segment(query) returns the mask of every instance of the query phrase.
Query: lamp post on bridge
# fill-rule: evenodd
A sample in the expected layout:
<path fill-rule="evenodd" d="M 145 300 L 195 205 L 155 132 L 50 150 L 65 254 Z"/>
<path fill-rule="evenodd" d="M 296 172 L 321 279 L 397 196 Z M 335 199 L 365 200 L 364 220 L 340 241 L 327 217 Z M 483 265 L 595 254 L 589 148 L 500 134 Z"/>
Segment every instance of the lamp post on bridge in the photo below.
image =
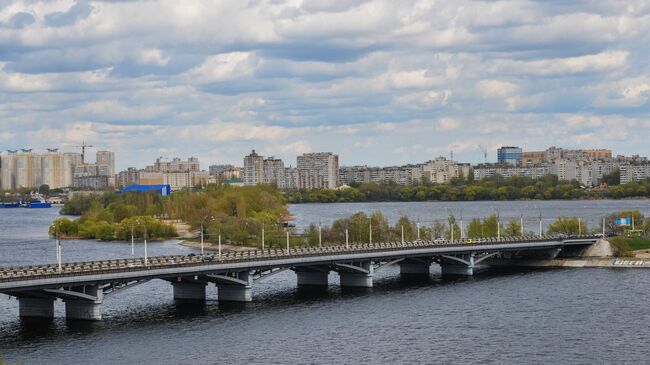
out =
<path fill-rule="evenodd" d="M 148 267 L 148 260 L 147 241 L 147 229 L 146 222 L 143 222 L 138 219 L 136 222 L 137 225 L 142 225 L 144 234 L 143 236 L 144 246 L 144 265 Z"/>
<path fill-rule="evenodd" d="M 131 253 L 132 259 L 135 255 L 135 251 L 134 236 L 134 226 L 132 221 L 130 225 L 131 231 Z"/>
<path fill-rule="evenodd" d="M 500 215 L 498 209 L 497 212 L 497 239 L 500 240 Z"/>
<path fill-rule="evenodd" d="M 60 233 L 58 225 L 56 228 L 56 252 L 57 260 L 58 272 L 61 273 L 62 271 L 62 254 L 61 250 Z"/>
<path fill-rule="evenodd" d="M 202 257 L 204 254 L 204 226 L 205 222 L 209 217 L 212 222 L 214 219 L 214 217 L 210 215 L 205 215 L 207 216 L 202 217 L 200 227 L 200 235 L 201 253 Z"/>
<path fill-rule="evenodd" d="M 578 218 L 578 232 L 580 236 L 582 234 L 581 219 L 582 218 Z"/>

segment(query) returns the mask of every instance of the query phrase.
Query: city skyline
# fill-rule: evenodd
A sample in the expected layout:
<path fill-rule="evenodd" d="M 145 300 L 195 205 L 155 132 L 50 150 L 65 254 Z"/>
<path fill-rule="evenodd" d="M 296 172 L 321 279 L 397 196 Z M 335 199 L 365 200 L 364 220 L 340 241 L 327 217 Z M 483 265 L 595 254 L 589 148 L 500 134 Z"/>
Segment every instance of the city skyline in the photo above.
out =
<path fill-rule="evenodd" d="M 117 169 L 140 166 L 160 156 L 196 156 L 207 164 L 237 163 L 251 149 L 287 160 L 303 152 L 336 151 L 348 164 L 399 165 L 423 156 L 449 156 L 453 149 L 455 159 L 476 163 L 484 159 L 478 144 L 490 149 L 516 144 L 538 150 L 554 145 L 570 148 L 610 148 L 621 154 L 649 154 L 642 131 L 650 128 L 649 111 L 650 84 L 645 37 L 650 27 L 647 3 L 631 1 L 555 3 L 516 1 L 512 3 L 463 1 L 441 4 L 423 2 L 355 1 L 338 2 L 195 2 L 181 5 L 174 2 L 15 1 L 0 6 L 0 101 L 0 148 L 9 149 L 62 146 L 86 142 L 119 155 Z"/>

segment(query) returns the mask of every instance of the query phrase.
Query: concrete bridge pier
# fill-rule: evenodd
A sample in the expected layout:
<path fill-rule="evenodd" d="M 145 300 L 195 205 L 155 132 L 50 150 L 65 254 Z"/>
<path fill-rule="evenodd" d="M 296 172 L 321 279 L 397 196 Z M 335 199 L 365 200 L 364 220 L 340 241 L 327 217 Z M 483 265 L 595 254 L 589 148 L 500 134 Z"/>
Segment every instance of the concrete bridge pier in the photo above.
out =
<path fill-rule="evenodd" d="M 18 297 L 19 305 L 19 316 L 26 318 L 37 318 L 54 319 L 54 304 L 55 298 L 44 298 L 22 297 Z"/>
<path fill-rule="evenodd" d="M 319 269 L 321 268 L 313 268 L 307 269 L 303 268 L 299 268 L 294 270 L 297 276 L 297 286 L 328 286 L 329 269 L 327 268 Z"/>
<path fill-rule="evenodd" d="M 218 293 L 218 301 L 239 302 L 252 302 L 252 294 L 253 276 L 250 271 L 242 271 L 240 272 L 232 272 L 224 276 L 219 276 L 221 280 L 217 283 Z"/>
<path fill-rule="evenodd" d="M 457 255 L 444 255 L 440 257 L 440 261 L 441 271 L 443 276 L 473 276 L 474 265 L 475 263 L 473 254 L 459 254 Z"/>
<path fill-rule="evenodd" d="M 430 275 L 430 261 L 423 259 L 405 259 L 399 263 L 400 271 L 400 275 Z"/>
<path fill-rule="evenodd" d="M 174 300 L 179 301 L 205 301 L 206 297 L 206 289 L 207 283 L 203 282 L 184 281 L 181 279 L 182 281 L 172 282 Z"/>
<path fill-rule="evenodd" d="M 340 287 L 373 288 L 373 277 L 374 269 L 371 261 L 367 261 L 355 262 L 347 264 L 337 263 L 336 265 L 340 280 Z"/>
<path fill-rule="evenodd" d="M 102 310 L 101 306 L 103 302 L 103 289 L 98 285 L 87 285 L 71 288 L 67 294 L 61 291 L 60 295 L 64 298 L 66 318 L 68 319 L 97 321 L 102 320 Z"/>

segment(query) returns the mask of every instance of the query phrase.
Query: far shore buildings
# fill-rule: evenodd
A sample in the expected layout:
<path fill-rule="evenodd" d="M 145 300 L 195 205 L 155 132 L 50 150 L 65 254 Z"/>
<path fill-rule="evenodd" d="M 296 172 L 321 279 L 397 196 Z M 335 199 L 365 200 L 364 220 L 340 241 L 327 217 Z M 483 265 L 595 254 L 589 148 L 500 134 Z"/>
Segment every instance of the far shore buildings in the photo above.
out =
<path fill-rule="evenodd" d="M 625 184 L 631 182 L 640 182 L 650 178 L 650 164 L 647 158 L 636 155 L 631 157 L 619 156 L 613 157 L 611 149 L 582 149 L 576 150 L 551 147 L 543 151 L 523 151 L 520 158 L 514 163 L 480 164 L 473 168 L 475 179 L 479 180 L 488 177 L 499 175 L 506 177 L 517 176 L 525 176 L 535 179 L 548 174 L 555 175 L 561 180 L 570 181 L 575 180 L 585 187 L 592 187 L 597 186 L 604 176 L 618 170 L 620 171 L 620 183 Z M 502 147 L 510 149 L 518 147 Z M 503 149 L 499 149 L 499 155 Z"/>
<path fill-rule="evenodd" d="M 339 175 L 340 182 L 347 185 L 353 182 L 360 183 L 374 183 L 378 184 L 393 183 L 400 185 L 416 185 L 425 182 L 429 182 L 441 184 L 449 183 L 452 178 L 465 178 L 470 175 L 471 165 L 467 163 L 460 163 L 441 157 L 420 164 L 388 167 L 350 166 L 341 167 Z"/>
<path fill-rule="evenodd" d="M 243 179 L 245 185 L 270 184 L 276 185 L 280 189 L 292 190 L 302 188 L 326 188 L 333 189 L 339 186 L 339 176 L 338 155 L 329 152 L 313 153 L 306 153 L 297 157 L 297 163 L 295 168 L 290 166 L 287 168 L 282 160 L 274 157 L 264 158 L 253 150 L 250 154 L 244 157 Z"/>
<path fill-rule="evenodd" d="M 30 148 L 20 150 L 12 150 L 0 153 L 0 189 L 11 190 L 22 188 L 29 188 L 36 189 L 43 185 L 47 185 L 53 189 L 57 189 L 69 187 L 103 189 L 115 185 L 115 154 L 110 151 L 97 151 L 95 163 L 85 163 L 81 153 L 71 152 L 61 152 L 57 149 L 49 149 L 45 152 L 33 152 Z"/>
<path fill-rule="evenodd" d="M 170 185 L 173 191 L 184 189 L 191 189 L 198 186 L 203 186 L 207 184 L 209 180 L 209 172 L 201 170 L 198 158 L 194 157 L 183 160 L 177 157 L 170 160 L 160 157 L 155 160 L 154 164 L 139 170 L 133 167 L 119 173 L 117 178 L 119 187 L 124 187 L 132 185 Z"/>

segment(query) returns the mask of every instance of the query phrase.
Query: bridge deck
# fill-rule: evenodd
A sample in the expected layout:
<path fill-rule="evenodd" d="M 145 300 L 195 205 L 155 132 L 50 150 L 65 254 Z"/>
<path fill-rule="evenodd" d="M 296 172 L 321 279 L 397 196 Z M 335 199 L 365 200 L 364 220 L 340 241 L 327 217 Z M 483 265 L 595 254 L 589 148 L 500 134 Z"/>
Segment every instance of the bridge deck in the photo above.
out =
<path fill-rule="evenodd" d="M 195 255 L 156 256 L 149 258 L 146 266 L 143 258 L 122 259 L 66 263 L 62 264 L 61 273 L 56 264 L 50 264 L 0 269 L 0 290 L 9 288 L 12 282 L 84 276 L 95 276 L 103 274 L 156 271 L 162 269 L 201 267 L 211 266 L 216 269 L 227 264 L 240 264 L 303 258 L 325 257 L 334 258 L 344 256 L 354 260 L 355 255 L 366 257 L 370 254 L 384 254 L 396 251 L 402 252 L 430 248 L 448 248 L 476 250 L 480 248 L 489 249 L 490 247 L 507 245 L 510 250 L 520 245 L 528 248 L 535 243 L 554 242 L 560 245 L 579 244 L 585 240 L 596 240 L 600 236 L 582 235 L 580 236 L 534 236 L 494 238 L 475 240 L 466 239 L 450 241 L 448 240 L 395 242 L 366 244 L 350 244 L 348 248 L 344 245 L 331 245 L 319 247 L 311 247 L 293 248 L 289 250 L 274 248 L 262 250 L 258 249 L 224 253 L 220 257 L 214 253 L 201 256 Z"/>

